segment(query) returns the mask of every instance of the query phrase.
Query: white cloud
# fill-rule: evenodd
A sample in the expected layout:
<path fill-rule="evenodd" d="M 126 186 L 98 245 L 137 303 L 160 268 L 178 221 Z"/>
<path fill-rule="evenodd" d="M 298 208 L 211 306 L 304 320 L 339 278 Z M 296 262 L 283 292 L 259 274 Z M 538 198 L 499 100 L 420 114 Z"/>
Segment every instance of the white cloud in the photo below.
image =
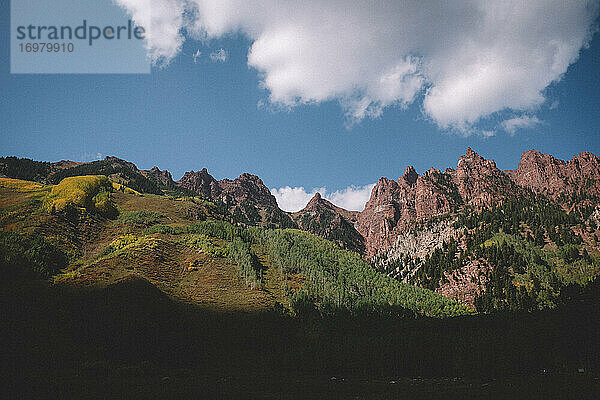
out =
<path fill-rule="evenodd" d="M 181 29 L 185 25 L 184 14 L 186 7 L 186 2 L 182 0 L 113 0 L 118 4 L 122 6 L 131 16 L 136 25 L 144 27 L 146 40 L 146 46 L 148 55 L 155 64 L 167 64 L 180 52 L 184 39 Z"/>
<path fill-rule="evenodd" d="M 318 191 L 324 199 L 325 198 L 337 206 L 349 210 L 358 211 L 362 211 L 366 203 L 369 199 L 374 184 L 362 186 L 352 186 L 329 193 L 327 189 L 323 187 L 319 188 L 313 188 L 309 193 L 302 187 L 293 187 L 288 186 L 277 189 L 272 187 L 271 192 L 275 197 L 280 208 L 285 211 L 294 212 L 302 210 Z"/>
<path fill-rule="evenodd" d="M 524 116 L 517 117 L 505 120 L 501 124 L 502 128 L 507 132 L 513 136 L 517 130 L 521 129 L 532 128 L 543 123 L 537 117 L 524 115 Z"/>
<path fill-rule="evenodd" d="M 222 48 L 210 53 L 210 57 L 211 61 L 216 62 L 225 62 L 228 58 L 228 54 L 226 50 Z"/>
<path fill-rule="evenodd" d="M 99 152 L 94 154 L 94 153 L 85 152 L 79 156 L 76 160 L 76 161 L 83 162 L 89 162 L 99 160 L 103 158 L 103 155 Z"/>
<path fill-rule="evenodd" d="M 508 1 L 471 0 L 443 2 L 423 2 L 418 0 L 392 1 L 306 0 L 301 2 L 220 0 L 116 0 L 130 12 L 135 20 L 152 31 L 148 45 L 152 59 L 170 60 L 181 48 L 183 30 L 190 36 L 212 39 L 235 33 L 245 34 L 252 44 L 248 54 L 248 65 L 257 70 L 272 103 L 290 107 L 298 104 L 337 100 L 351 123 L 380 116 L 386 107 L 403 107 L 422 99 L 422 111 L 442 129 L 456 129 L 468 134 L 481 119 L 502 110 L 531 111 L 545 102 L 544 89 L 560 79 L 590 40 L 594 21 L 598 14 L 599 0 L 576 1 L 552 0 Z"/>
<path fill-rule="evenodd" d="M 340 191 L 336 191 L 332 193 L 327 193 L 324 197 L 336 205 L 342 208 L 353 211 L 362 211 L 366 203 L 369 199 L 373 188 L 376 184 L 371 184 L 363 186 L 354 186 L 354 185 Z"/>
<path fill-rule="evenodd" d="M 306 192 L 305 187 L 293 187 L 288 186 L 277 189 L 273 188 L 272 187 L 271 192 L 276 199 L 279 207 L 284 211 L 295 212 L 304 208 L 316 192 L 324 192 L 325 188 L 314 189 L 310 192 Z"/>

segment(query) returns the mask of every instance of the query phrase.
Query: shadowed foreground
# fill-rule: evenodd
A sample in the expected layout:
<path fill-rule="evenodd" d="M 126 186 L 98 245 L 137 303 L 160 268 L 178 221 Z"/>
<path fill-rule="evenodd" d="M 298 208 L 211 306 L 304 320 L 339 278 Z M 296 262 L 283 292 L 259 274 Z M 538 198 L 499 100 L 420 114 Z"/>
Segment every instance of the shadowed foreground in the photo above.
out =
<path fill-rule="evenodd" d="M 295 319 L 274 312 L 252 313 L 218 313 L 175 302 L 143 279 L 129 278 L 103 289 L 86 289 L 46 285 L 43 281 L 6 285 L 1 290 L 3 374 L 14 397 L 34 398 L 186 398 L 396 398 L 409 395 L 413 398 L 594 398 L 600 391 L 598 376 L 599 345 L 596 324 L 598 320 L 597 297 L 593 292 L 586 293 L 569 309 L 533 314 L 484 316 L 449 319 L 383 320 L 350 318 L 342 315 L 325 320 L 314 314 Z"/>

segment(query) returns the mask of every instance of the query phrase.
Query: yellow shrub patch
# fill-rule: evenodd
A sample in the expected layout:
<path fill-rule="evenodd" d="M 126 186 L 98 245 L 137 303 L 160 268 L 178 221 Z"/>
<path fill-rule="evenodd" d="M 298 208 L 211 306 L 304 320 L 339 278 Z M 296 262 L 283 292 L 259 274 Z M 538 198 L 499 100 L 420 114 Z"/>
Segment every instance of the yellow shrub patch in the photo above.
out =
<path fill-rule="evenodd" d="M 69 177 L 64 179 L 57 185 L 53 187 L 47 201 L 47 210 L 53 212 L 60 211 L 70 205 L 83 208 L 90 212 L 97 212 L 108 217 L 116 216 L 117 212 L 116 207 L 109 196 L 113 189 L 112 183 L 106 176 L 100 175 L 91 175 L 89 176 L 83 176 Z"/>
<path fill-rule="evenodd" d="M 122 184 L 114 182 L 112 182 L 112 186 L 114 190 L 124 192 L 122 193 L 132 194 L 141 195 L 141 193 Z"/>
<path fill-rule="evenodd" d="M 18 192 L 26 192 L 35 190 L 40 189 L 44 187 L 42 184 L 35 182 L 16 179 L 0 177 L 0 187 L 4 187 Z"/>

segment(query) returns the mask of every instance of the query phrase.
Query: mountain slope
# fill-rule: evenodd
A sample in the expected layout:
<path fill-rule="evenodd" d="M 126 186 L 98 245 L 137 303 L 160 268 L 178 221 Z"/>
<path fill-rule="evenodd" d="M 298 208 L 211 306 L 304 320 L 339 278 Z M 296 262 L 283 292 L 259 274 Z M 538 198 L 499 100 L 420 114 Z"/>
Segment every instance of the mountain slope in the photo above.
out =
<path fill-rule="evenodd" d="M 567 162 L 559 160 L 550 155 L 531 150 L 523 153 L 517 170 L 507 172 L 516 184 L 544 195 L 560 204 L 567 210 L 575 210 L 581 213 L 583 217 L 588 217 L 600 202 L 600 158 L 588 152 L 580 153 Z"/>
<path fill-rule="evenodd" d="M 62 250 L 69 259 L 68 266 L 53 278 L 57 285 L 103 287 L 135 277 L 141 277 L 168 295 L 181 301 L 219 310 L 256 311 L 282 307 L 296 314 L 320 312 L 386 315 L 393 314 L 404 318 L 419 315 L 445 317 L 471 313 L 469 309 L 431 291 L 400 283 L 371 268 L 358 254 L 341 249 L 328 241 L 302 231 L 235 226 L 227 221 L 229 215 L 221 214 L 218 207 L 198 198 L 183 199 L 118 191 L 110 192 L 110 185 L 106 186 L 103 199 L 120 212 L 117 218 L 105 218 L 96 207 L 85 208 L 75 199 L 63 208 L 50 211 L 45 205 L 59 186 L 45 186 L 23 181 L 0 178 L 0 194 L 4 204 L 0 214 L 0 227 L 20 233 L 13 237 L 1 231 L 3 250 L 0 263 L 4 272 L 18 255 L 18 246 L 10 244 L 23 238 L 38 238 Z M 87 183 L 93 176 L 67 178 L 61 184 L 77 185 L 91 196 L 95 193 Z M 26 260 L 19 263 L 19 268 L 35 271 L 36 266 Z"/>
<path fill-rule="evenodd" d="M 503 199 L 520 193 L 520 189 L 512 182 L 508 176 L 498 169 L 493 161 L 486 160 L 468 147 L 466 154 L 460 157 L 456 170 L 448 169 L 444 172 L 432 168 L 420 177 L 413 168 L 408 166 L 403 176 L 396 182 L 382 177 L 373 189 L 371 196 L 358 218 L 357 229 L 365 238 L 367 255 L 372 256 L 380 252 L 388 250 L 399 235 L 417 222 L 427 220 L 456 211 L 465 204 L 478 210 L 496 205 Z"/>
<path fill-rule="evenodd" d="M 139 192 L 157 194 L 162 194 L 162 192 L 156 183 L 150 180 L 142 174 L 140 170 L 134 164 L 115 157 L 107 157 L 103 160 L 95 161 L 88 163 L 79 164 L 71 167 L 58 169 L 50 174 L 47 179 L 49 183 L 58 184 L 63 178 L 86 175 L 105 175 L 115 182 L 129 187 Z"/>
<path fill-rule="evenodd" d="M 225 179 L 217 181 L 204 169 L 198 172 L 192 171 L 188 172 L 178 181 L 177 185 L 201 195 L 213 201 L 224 205 L 230 212 L 236 221 L 250 225 L 257 225 L 273 227 L 292 227 L 296 226 L 288 214 L 279 209 L 275 198 L 259 177 L 246 173 L 233 180 Z"/>
<path fill-rule="evenodd" d="M 355 222 L 359 213 L 345 210 L 334 205 L 321 197 L 320 193 L 316 193 L 304 209 L 296 213 L 292 214 L 294 220 L 300 229 L 304 230 L 329 240 L 339 245 L 340 247 L 356 251 L 361 254 L 365 251 L 364 239 L 354 227 L 353 222 Z"/>
<path fill-rule="evenodd" d="M 234 230 L 241 239 L 231 249 L 236 255 L 236 263 L 244 264 L 243 273 L 255 286 L 262 278 L 261 259 L 268 264 L 272 261 L 257 256 L 268 252 L 262 235 L 248 241 L 246 227 L 299 228 L 330 240 L 339 246 L 365 255 L 373 266 L 396 280 L 432 290 L 480 310 L 552 308 L 563 303 L 571 285 L 584 286 L 600 274 L 600 203 L 600 163 L 598 157 L 589 153 L 582 153 L 565 162 L 532 150 L 524 153 L 517 170 L 503 172 L 490 160 L 486 160 L 469 148 L 458 160 L 456 169 L 447 169 L 443 172 L 433 168 L 420 175 L 410 166 L 397 181 L 384 178 L 379 179 L 363 212 L 351 212 L 340 208 L 316 195 L 303 210 L 291 215 L 280 210 L 275 199 L 260 179 L 256 175 L 244 174 L 233 180 L 216 180 L 205 170 L 187 172 L 178 182 L 174 182 L 169 172 L 156 168 L 141 172 L 135 165 L 113 157 L 90 163 L 43 163 L 9 157 L 0 160 L 0 167 L 4 174 L 20 174 L 42 182 L 50 182 L 78 173 L 93 175 L 106 173 L 123 193 L 113 193 L 111 197 L 120 201 L 127 197 L 127 204 L 149 202 L 143 193 L 157 193 L 155 201 L 167 203 L 151 210 L 142 208 L 124 209 L 121 218 L 133 222 L 137 228 L 126 228 L 145 235 L 170 235 L 168 242 L 192 233 L 187 225 L 207 220 L 218 220 L 239 225 Z M 34 208 L 43 205 L 48 187 L 42 187 L 37 195 L 16 191 L 10 195 L 15 200 L 38 196 L 35 201 L 6 214 L 5 224 L 29 233 L 37 231 L 59 238 L 59 243 L 78 258 L 84 242 L 98 234 L 101 218 L 73 207 L 48 215 Z M 163 246 L 160 241 L 150 240 L 164 254 L 187 254 L 177 245 Z M 219 244 L 195 238 L 211 249 Z M 43 229 L 29 218 L 28 213 L 43 222 Z M 133 196 L 130 189 L 117 183 L 124 184 L 141 193 Z M 176 214 L 162 212 L 171 208 L 179 210 Z M 232 235 L 222 239 L 234 244 Z M 250 228 L 247 233 L 254 236 L 257 231 Z"/>
<path fill-rule="evenodd" d="M 562 292 L 568 293 L 570 285 L 584 286 L 600 273 L 600 253 L 598 224 L 594 221 L 600 213 L 598 190 L 600 179 L 597 156 L 584 152 L 567 163 L 532 150 L 524 153 L 518 170 L 501 172 L 492 161 L 486 160 L 468 148 L 466 154 L 460 157 L 456 170 L 449 169 L 442 173 L 432 169 L 417 179 L 409 167 L 398 183 L 382 178 L 374 188 L 371 198 L 359 218 L 358 230 L 366 237 L 367 255 L 372 256 L 372 263 L 397 279 L 426 287 L 484 311 L 499 309 L 526 309 L 554 307 L 562 301 Z"/>

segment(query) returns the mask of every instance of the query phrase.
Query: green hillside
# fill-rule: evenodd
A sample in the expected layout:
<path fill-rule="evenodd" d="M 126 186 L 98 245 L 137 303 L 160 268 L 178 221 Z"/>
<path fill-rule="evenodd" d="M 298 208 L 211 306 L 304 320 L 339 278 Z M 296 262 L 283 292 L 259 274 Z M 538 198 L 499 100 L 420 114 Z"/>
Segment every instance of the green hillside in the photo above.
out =
<path fill-rule="evenodd" d="M 30 182 L 4 178 L 0 179 L 0 189 L 4 203 L 0 216 L 0 223 L 4 231 L 2 267 L 6 271 L 10 270 L 13 258 L 24 241 L 42 241 L 64 255 L 63 269 L 56 266 L 44 267 L 44 276 L 53 276 L 54 284 L 89 287 L 110 285 L 131 275 L 143 277 L 161 290 L 177 300 L 213 309 L 253 311 L 277 309 L 296 315 L 316 313 L 323 315 L 346 313 L 357 315 L 368 315 L 448 317 L 472 313 L 470 309 L 428 290 L 397 282 L 372 268 L 356 253 L 344 250 L 326 240 L 305 232 L 291 229 L 280 230 L 236 225 L 213 204 L 197 197 L 178 197 L 138 193 L 132 190 L 115 190 L 113 184 L 104 176 L 67 177 L 55 186 L 34 185 Z M 19 260 L 19 269 L 40 270 L 37 256 Z"/>
<path fill-rule="evenodd" d="M 388 270 L 410 268 L 417 272 L 408 279 L 411 283 L 435 290 L 446 284 L 449 277 L 474 262 L 490 266 L 490 270 L 479 270 L 478 275 L 487 274 L 482 293 L 474 300 L 477 311 L 488 312 L 508 310 L 529 310 L 555 308 L 570 301 L 571 295 L 600 276 L 600 254 L 598 250 L 598 241 L 593 224 L 577 211 L 569 213 L 544 197 L 531 195 L 527 197 L 509 199 L 496 207 L 478 212 L 467 208 L 457 215 L 453 226 L 456 235 L 426 256 L 418 259 L 402 256 L 398 257 L 387 266 Z M 479 276 L 472 276 L 472 280 L 479 280 Z"/>

